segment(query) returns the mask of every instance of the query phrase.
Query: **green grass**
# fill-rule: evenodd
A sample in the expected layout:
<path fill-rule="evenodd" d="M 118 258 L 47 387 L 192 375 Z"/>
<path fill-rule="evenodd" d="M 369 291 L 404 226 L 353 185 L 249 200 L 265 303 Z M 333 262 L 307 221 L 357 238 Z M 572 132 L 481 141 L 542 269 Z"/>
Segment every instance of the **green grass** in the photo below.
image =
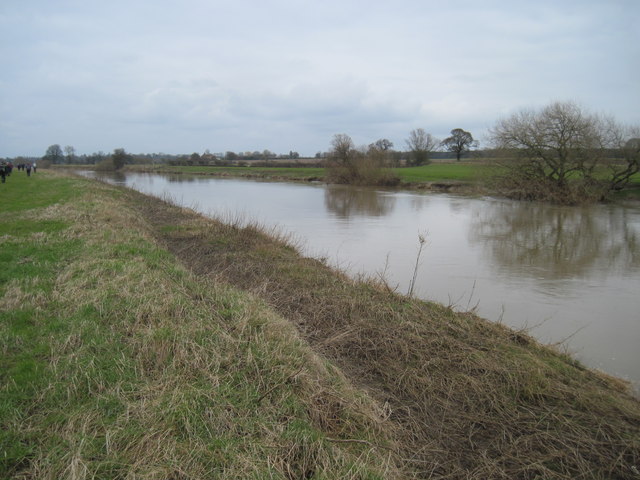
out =
<path fill-rule="evenodd" d="M 489 165 L 476 163 L 436 163 L 419 167 L 395 168 L 394 172 L 398 174 L 403 182 L 413 183 L 447 181 L 472 182 L 477 181 L 490 173 L 491 167 Z"/>
<path fill-rule="evenodd" d="M 51 205 L 61 200 L 72 201 L 76 194 L 74 190 L 76 183 L 70 179 L 59 179 L 54 188 L 42 188 L 42 183 L 39 178 L 46 175 L 42 170 L 28 178 L 25 173 L 14 169 L 12 175 L 6 178 L 6 184 L 0 184 L 0 201 L 2 201 L 2 206 L 3 212 L 9 212 L 24 211 Z"/>

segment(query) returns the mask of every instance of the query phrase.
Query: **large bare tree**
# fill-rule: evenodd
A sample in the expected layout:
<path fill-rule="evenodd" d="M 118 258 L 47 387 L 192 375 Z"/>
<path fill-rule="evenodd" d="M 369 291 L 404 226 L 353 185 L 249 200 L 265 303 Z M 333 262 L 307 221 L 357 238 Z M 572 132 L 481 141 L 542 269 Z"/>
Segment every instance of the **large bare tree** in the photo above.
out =
<path fill-rule="evenodd" d="M 609 190 L 622 188 L 639 169 L 639 145 L 632 140 L 636 130 L 621 126 L 614 120 L 587 113 L 573 102 L 555 102 L 539 110 L 522 110 L 498 121 L 490 131 L 491 144 L 509 161 L 503 163 L 511 173 L 510 177 L 523 189 L 536 188 L 544 197 L 544 188 L 552 188 L 556 197 L 565 193 L 574 201 L 578 201 L 575 195 L 591 195 L 602 196 Z"/>

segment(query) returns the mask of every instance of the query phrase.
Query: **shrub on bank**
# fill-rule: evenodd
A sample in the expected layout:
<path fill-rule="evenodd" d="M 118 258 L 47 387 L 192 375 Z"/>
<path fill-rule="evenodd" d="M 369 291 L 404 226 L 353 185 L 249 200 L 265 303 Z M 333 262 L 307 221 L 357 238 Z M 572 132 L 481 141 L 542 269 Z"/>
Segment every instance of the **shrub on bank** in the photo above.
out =
<path fill-rule="evenodd" d="M 401 182 L 397 174 L 387 167 L 387 157 L 386 152 L 370 148 L 367 152 L 355 149 L 352 139 L 348 135 L 339 134 L 334 136 L 332 143 L 332 149 L 325 163 L 326 171 L 326 181 L 333 183 L 360 185 L 385 186 L 396 186 Z"/>

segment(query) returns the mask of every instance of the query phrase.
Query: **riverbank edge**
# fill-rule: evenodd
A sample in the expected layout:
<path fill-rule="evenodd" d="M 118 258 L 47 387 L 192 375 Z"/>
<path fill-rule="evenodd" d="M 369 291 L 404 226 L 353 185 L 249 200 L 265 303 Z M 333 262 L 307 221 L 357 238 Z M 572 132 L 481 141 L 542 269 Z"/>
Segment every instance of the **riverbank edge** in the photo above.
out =
<path fill-rule="evenodd" d="M 391 452 L 382 477 L 423 478 L 493 478 L 589 476 L 593 478 L 630 478 L 638 464 L 640 413 L 638 404 L 620 381 L 586 369 L 567 356 L 542 346 L 526 335 L 486 321 L 468 313 L 457 313 L 437 304 L 410 299 L 392 292 L 382 282 L 354 281 L 319 261 L 301 257 L 289 243 L 265 234 L 259 226 L 211 220 L 186 209 L 128 190 L 75 180 L 93 190 L 91 200 L 83 198 L 79 206 L 88 210 L 65 216 L 74 231 L 106 229 L 96 241 L 98 251 L 113 252 L 125 268 L 141 254 L 129 244 L 122 245 L 112 228 L 144 231 L 144 241 L 171 255 L 152 265 L 158 277 L 183 265 L 190 274 L 177 283 L 179 292 L 193 290 L 181 302 L 210 303 L 208 321 L 233 324 L 224 333 L 231 337 L 240 336 L 252 321 L 271 331 L 276 324 L 267 319 L 277 317 L 298 330 L 285 343 L 298 336 L 314 353 L 314 362 L 334 364 L 352 390 L 320 389 L 324 393 L 305 397 L 306 408 L 280 418 L 284 425 L 314 417 L 317 439 L 294 439 L 299 443 L 294 456 L 280 455 L 281 472 L 320 461 L 321 445 L 344 447 L 341 456 Z M 262 389 L 256 396 L 261 403 L 282 390 L 296 390 L 300 360 L 294 361 L 299 352 L 271 371 L 256 366 Z M 230 288 L 249 303 L 255 314 L 240 322 L 227 300 L 211 299 L 208 289 Z M 57 292 L 68 290 L 77 282 L 87 289 L 97 271 L 66 267 L 67 275 L 58 276 Z M 375 419 L 374 428 L 361 418 L 360 437 L 345 429 L 345 415 L 362 416 L 355 398 L 366 398 L 374 405 L 364 417 Z M 117 292 L 126 300 L 130 293 L 149 289 L 133 276 Z M 235 344 L 258 349 L 257 338 L 239 339 Z M 48 212 L 69 205 L 69 198 L 43 207 Z M 131 311 L 114 309 L 110 316 L 131 318 Z M 147 333 L 154 339 L 159 326 L 151 324 Z M 303 357 L 302 368 L 309 372 L 311 357 Z M 82 430 L 82 421 L 74 425 L 63 422 L 68 428 Z M 171 349 L 161 364 L 172 361 Z M 196 412 L 195 419 L 201 421 L 205 410 Z M 160 327 L 171 328 L 171 316 Z M 235 419 L 226 423 L 235 432 Z M 234 381 L 225 388 L 240 388 Z M 367 474 L 350 478 L 375 478 Z M 152 344 L 166 350 L 161 341 Z M 19 308 L 31 307 L 34 299 Z M 247 317 L 246 309 L 238 315 Z"/>

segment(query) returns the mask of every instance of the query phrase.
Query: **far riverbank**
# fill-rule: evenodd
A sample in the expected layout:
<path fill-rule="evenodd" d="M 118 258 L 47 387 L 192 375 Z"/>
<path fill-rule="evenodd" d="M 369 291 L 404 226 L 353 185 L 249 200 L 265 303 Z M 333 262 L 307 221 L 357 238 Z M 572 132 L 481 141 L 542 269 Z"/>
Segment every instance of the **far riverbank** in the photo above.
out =
<path fill-rule="evenodd" d="M 411 190 L 422 190 L 470 195 L 498 195 L 493 188 L 493 178 L 500 170 L 492 159 L 477 159 L 458 162 L 442 161 L 419 167 L 404 167 L 391 169 L 400 179 L 400 184 L 395 188 Z M 325 182 L 325 169 L 321 167 L 312 167 L 301 164 L 297 166 L 253 166 L 249 164 L 241 166 L 178 166 L 145 164 L 147 165 L 126 165 L 125 171 L 174 174 L 206 175 L 220 177 L 245 178 L 272 181 L 317 182 Z M 609 201 L 640 201 L 640 174 L 636 174 L 628 188 L 611 194 Z"/>

